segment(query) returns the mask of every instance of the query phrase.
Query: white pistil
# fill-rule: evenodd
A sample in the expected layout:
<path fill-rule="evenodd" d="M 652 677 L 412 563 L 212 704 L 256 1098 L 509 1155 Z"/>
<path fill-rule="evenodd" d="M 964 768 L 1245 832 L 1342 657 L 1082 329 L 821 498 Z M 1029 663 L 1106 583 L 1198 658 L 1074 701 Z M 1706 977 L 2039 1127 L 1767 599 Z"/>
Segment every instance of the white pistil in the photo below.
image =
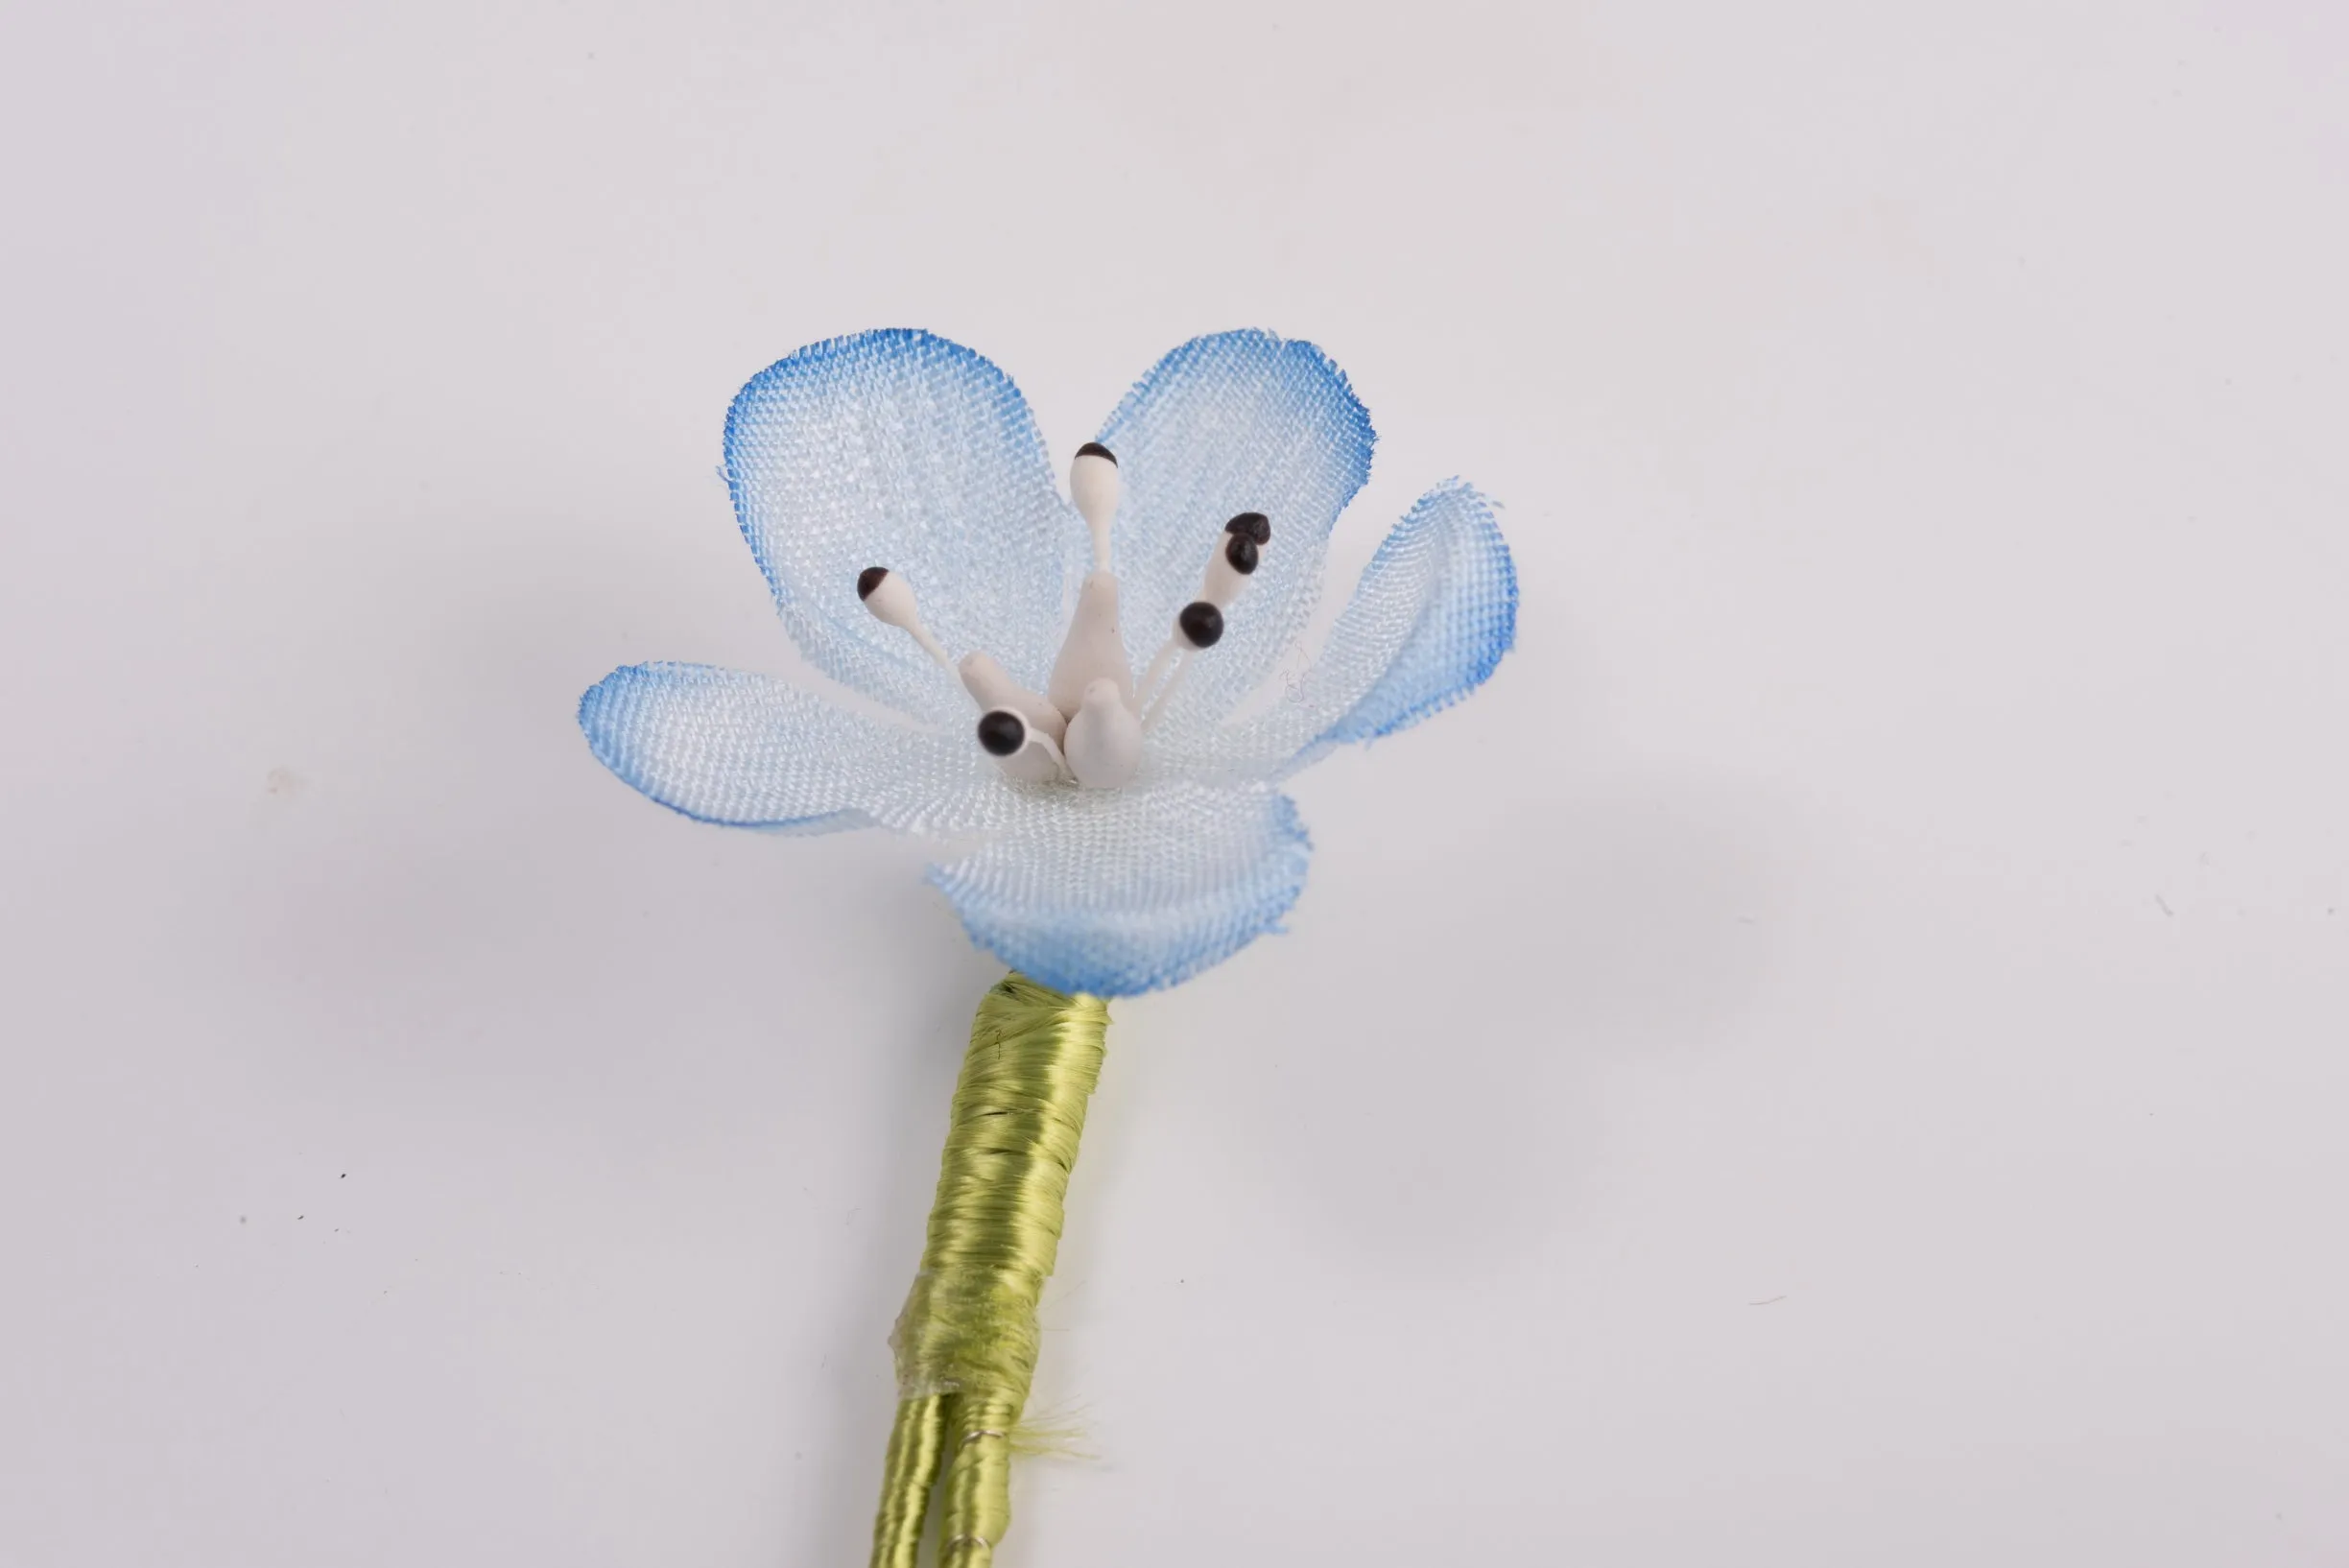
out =
<path fill-rule="evenodd" d="M 1098 679 L 1109 679 L 1123 700 L 1130 704 L 1133 695 L 1131 672 L 1127 662 L 1118 623 L 1119 585 L 1113 573 L 1097 568 L 1085 579 L 1064 645 L 1052 672 L 1046 694 L 1051 702 L 1073 722 L 1089 686 Z"/>
<path fill-rule="evenodd" d="M 1120 469 L 1115 456 L 1104 446 L 1093 441 L 1080 447 L 1071 465 L 1070 491 L 1072 502 L 1086 523 L 1091 536 L 1094 567 L 1104 571 L 1111 568 L 1111 531 L 1120 499 Z"/>

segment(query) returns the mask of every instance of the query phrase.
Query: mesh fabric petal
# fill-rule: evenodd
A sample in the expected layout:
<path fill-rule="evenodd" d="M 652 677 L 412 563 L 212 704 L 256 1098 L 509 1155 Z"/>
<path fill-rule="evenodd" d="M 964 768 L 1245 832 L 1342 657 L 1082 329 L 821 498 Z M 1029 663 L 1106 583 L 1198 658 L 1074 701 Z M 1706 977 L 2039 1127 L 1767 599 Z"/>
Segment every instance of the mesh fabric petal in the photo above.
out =
<path fill-rule="evenodd" d="M 951 900 L 973 939 L 1020 971 L 1061 990 L 1106 996 L 1137 994 L 1175 984 L 1230 956 L 1277 923 L 1301 892 L 1311 847 L 1293 802 L 1267 787 L 1225 789 L 1172 783 L 1137 792 L 1067 792 L 1049 819 L 1035 818 L 966 858 L 933 867 L 929 877 Z"/>
<path fill-rule="evenodd" d="M 963 735 L 915 731 L 853 714 L 773 677 L 700 665 L 657 662 L 617 670 L 583 696 L 578 716 L 592 750 L 615 774 L 651 798 L 692 818 L 724 824 L 815 832 L 871 824 L 910 831 L 949 832 L 1008 821 L 1019 814 L 1014 790 Z"/>
<path fill-rule="evenodd" d="M 1341 743 L 1365 741 L 1401 730 L 1463 698 L 1483 682 L 1513 644 L 1517 603 L 1515 569 L 1489 497 L 1456 478 L 1429 490 L 1382 542 L 1315 664 L 1282 701 L 1264 714 L 1194 742 L 1188 754 L 1169 762 L 1205 775 L 1284 773 L 1301 768 Z"/>
<path fill-rule="evenodd" d="M 1308 621 L 1317 595 L 1327 536 L 1338 515 L 1368 477 L 1374 435 L 1366 412 L 1335 364 L 1312 344 L 1252 330 L 1199 337 L 1170 352 L 1131 390 L 1099 435 L 1118 458 L 1125 493 L 1113 538 L 1125 635 L 1139 670 L 1170 636 L 1177 611 L 1197 595 L 1204 569 L 1229 517 L 1250 510 L 1268 514 L 1273 533 L 1261 565 L 1228 616 L 1223 639 L 1196 660 L 1159 726 L 1173 747 L 1229 712 L 1263 677 Z"/>
<path fill-rule="evenodd" d="M 995 365 L 967 348 L 922 331 L 890 330 L 834 339 L 802 349 L 754 377 L 737 396 L 726 418 L 725 466 L 739 520 L 791 633 L 814 665 L 842 683 L 923 718 L 961 721 L 968 704 L 956 678 L 924 656 L 906 632 L 872 620 L 856 597 L 857 574 L 876 564 L 898 572 L 913 586 L 929 628 L 955 656 L 985 650 L 1025 684 L 1040 690 L 1056 648 L 1064 606 L 1086 561 L 1083 525 L 1056 490 L 1044 446 L 1022 394 Z"/>

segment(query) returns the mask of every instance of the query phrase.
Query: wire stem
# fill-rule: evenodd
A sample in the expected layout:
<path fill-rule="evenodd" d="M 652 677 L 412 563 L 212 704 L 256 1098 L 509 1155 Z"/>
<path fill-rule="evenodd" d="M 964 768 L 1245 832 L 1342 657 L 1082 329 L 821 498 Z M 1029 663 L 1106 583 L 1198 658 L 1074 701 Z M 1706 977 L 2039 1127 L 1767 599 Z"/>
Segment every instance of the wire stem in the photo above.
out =
<path fill-rule="evenodd" d="M 1008 1482 L 1011 1437 L 1024 1412 L 1037 1355 L 1036 1303 L 1056 1261 L 1066 1187 L 1103 1057 L 1108 1008 L 1100 998 L 1057 992 L 1014 973 L 996 986 L 980 1004 L 957 1090 L 921 1266 L 892 1336 L 901 1401 L 887 1455 L 871 1568 L 913 1568 L 930 1490 L 941 1467 L 945 1473 L 939 1560 L 943 1568 L 986 1568 L 1010 1521 Z"/>

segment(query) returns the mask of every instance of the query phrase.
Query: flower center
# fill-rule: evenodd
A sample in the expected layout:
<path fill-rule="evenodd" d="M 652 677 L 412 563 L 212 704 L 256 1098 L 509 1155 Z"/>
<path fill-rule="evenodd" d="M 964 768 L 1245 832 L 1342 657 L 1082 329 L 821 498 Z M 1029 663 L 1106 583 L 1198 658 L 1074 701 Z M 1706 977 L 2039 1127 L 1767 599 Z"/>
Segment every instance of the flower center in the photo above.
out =
<path fill-rule="evenodd" d="M 912 587 L 898 572 L 867 566 L 857 579 L 858 596 L 874 618 L 904 630 L 938 664 L 956 673 L 981 710 L 975 734 L 980 746 L 1009 777 L 1023 782 L 1113 789 L 1131 781 L 1139 768 L 1145 732 L 1158 722 L 1193 660 L 1213 648 L 1224 634 L 1225 614 L 1257 568 L 1272 530 L 1262 512 L 1245 511 L 1227 521 L 1207 564 L 1198 595 L 1178 613 L 1170 635 L 1137 684 L 1127 662 L 1118 618 L 1119 582 L 1111 567 L 1111 529 L 1121 495 L 1117 460 L 1105 446 L 1090 441 L 1079 450 L 1070 472 L 1070 498 L 1088 526 L 1094 558 L 1044 695 L 1026 690 L 985 651 L 971 651 L 958 662 L 923 625 Z"/>

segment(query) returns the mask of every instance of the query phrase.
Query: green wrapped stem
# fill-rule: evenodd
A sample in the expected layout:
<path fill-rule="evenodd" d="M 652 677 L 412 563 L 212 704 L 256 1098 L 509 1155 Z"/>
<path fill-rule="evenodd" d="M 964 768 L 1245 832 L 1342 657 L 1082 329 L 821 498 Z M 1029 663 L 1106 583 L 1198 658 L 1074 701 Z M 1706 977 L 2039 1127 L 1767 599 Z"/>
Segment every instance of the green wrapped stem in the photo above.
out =
<path fill-rule="evenodd" d="M 941 1467 L 945 1474 L 939 1559 L 944 1568 L 986 1568 L 1009 1523 L 1008 1480 L 1011 1440 L 1024 1413 L 1038 1351 L 1037 1302 L 1056 1263 L 1066 1188 L 1103 1054 L 1108 1007 L 1099 997 L 1066 995 L 1012 973 L 981 1001 L 957 1089 L 920 1269 L 893 1333 L 900 1401 L 886 1458 L 871 1568 L 914 1568 L 929 1494 Z"/>

